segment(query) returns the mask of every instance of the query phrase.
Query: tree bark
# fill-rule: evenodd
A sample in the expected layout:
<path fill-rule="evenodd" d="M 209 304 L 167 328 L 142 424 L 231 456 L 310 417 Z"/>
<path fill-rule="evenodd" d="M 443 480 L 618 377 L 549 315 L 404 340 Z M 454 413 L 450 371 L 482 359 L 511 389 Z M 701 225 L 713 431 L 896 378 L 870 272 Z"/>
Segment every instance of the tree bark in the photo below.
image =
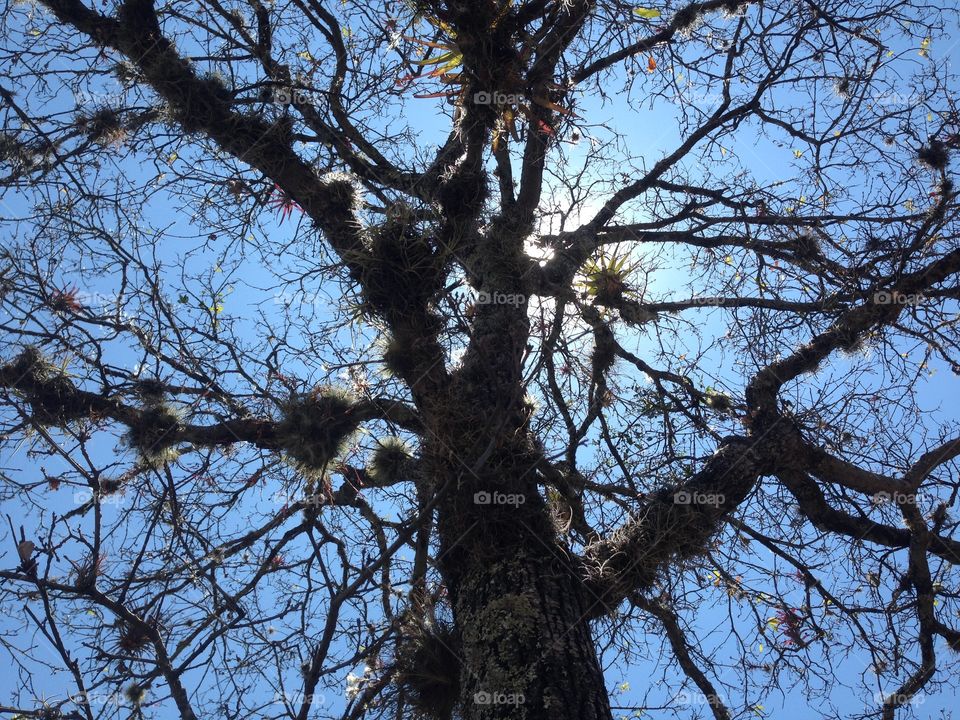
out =
<path fill-rule="evenodd" d="M 589 623 L 591 607 L 599 599 L 591 597 L 558 537 L 534 482 L 530 479 L 501 484 L 496 490 L 476 489 L 476 483 L 463 483 L 450 502 L 441 507 L 438 523 L 444 552 L 441 562 L 461 640 L 461 697 L 464 717 L 474 720 L 512 719 L 525 720 L 611 720 L 611 710 Z"/>

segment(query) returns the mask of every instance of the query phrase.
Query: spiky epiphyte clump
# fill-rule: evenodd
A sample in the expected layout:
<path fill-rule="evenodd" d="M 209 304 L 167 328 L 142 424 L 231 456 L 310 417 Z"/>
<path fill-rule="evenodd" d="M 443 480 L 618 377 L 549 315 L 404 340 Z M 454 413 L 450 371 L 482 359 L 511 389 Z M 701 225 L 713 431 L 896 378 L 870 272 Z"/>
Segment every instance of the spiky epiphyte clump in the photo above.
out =
<path fill-rule="evenodd" d="M 142 623 L 135 623 L 122 620 L 117 627 L 119 632 L 116 644 L 117 650 L 131 656 L 140 656 L 152 643 L 152 632 L 163 628 L 157 615 L 148 616 Z"/>
<path fill-rule="evenodd" d="M 133 683 L 124 690 L 124 695 L 131 704 L 138 706 L 142 703 L 145 698 L 147 690 L 145 686 L 135 683 Z"/>
<path fill-rule="evenodd" d="M 398 437 L 389 437 L 377 442 L 378 446 L 373 452 L 366 469 L 370 484 L 377 486 L 385 486 L 393 484 L 401 480 L 409 473 L 412 454 L 407 443 Z"/>
<path fill-rule="evenodd" d="M 417 328 L 410 328 L 398 327 L 395 333 L 378 343 L 383 349 L 384 375 L 402 378 L 412 381 L 424 374 L 422 370 L 418 372 L 418 363 L 422 355 L 417 351 L 421 346 L 421 337 L 428 337 L 442 328 L 442 322 L 436 313 L 429 312 L 419 318 Z"/>
<path fill-rule="evenodd" d="M 446 720 L 453 717 L 459 701 L 460 667 L 459 637 L 452 626 L 427 619 L 411 619 L 402 629 L 395 649 L 394 668 L 394 681 L 402 690 L 407 701 L 411 705 L 418 717 L 436 720 Z"/>
<path fill-rule="evenodd" d="M 920 148 L 917 155 L 920 162 L 934 170 L 943 170 L 946 166 L 949 160 L 949 155 L 948 150 L 945 144 L 937 140 L 931 140 L 929 144 Z"/>
<path fill-rule="evenodd" d="M 865 333 L 857 333 L 844 329 L 836 329 L 839 349 L 842 354 L 848 357 L 858 354 L 866 349 L 868 337 Z"/>
<path fill-rule="evenodd" d="M 111 68 L 111 72 L 118 81 L 125 87 L 130 87 L 141 79 L 141 73 L 135 64 L 125 60 L 118 63 Z"/>
<path fill-rule="evenodd" d="M 382 353 L 384 364 L 384 371 L 387 376 L 400 378 L 412 376 L 415 372 L 415 359 L 410 350 L 409 344 L 404 342 L 402 338 L 390 337 L 384 341 Z"/>
<path fill-rule="evenodd" d="M 369 251 L 362 264 L 363 283 L 365 300 L 380 313 L 394 312 L 402 314 L 423 308 L 443 287 L 443 258 L 435 253 L 428 238 L 422 236 L 409 226 L 388 221 L 377 229 L 370 238 Z"/>
<path fill-rule="evenodd" d="M 145 406 L 138 417 L 131 425 L 125 437 L 126 444 L 136 451 L 147 465 L 151 466 L 173 461 L 179 454 L 176 449 L 179 433 L 183 428 L 181 413 L 175 407 L 163 402 L 155 402 Z"/>
<path fill-rule="evenodd" d="M 149 634 L 142 628 L 131 626 L 125 626 L 121 630 L 117 643 L 119 649 L 131 655 L 138 655 L 146 649 L 150 642 Z"/>
<path fill-rule="evenodd" d="M 96 584 L 97 579 L 103 570 L 104 560 L 103 555 L 96 555 L 91 554 L 78 563 L 74 564 L 74 583 L 77 587 L 86 589 L 93 588 Z"/>
<path fill-rule="evenodd" d="M 633 294 L 633 286 L 627 281 L 630 274 L 639 268 L 639 263 L 631 261 L 628 252 L 619 253 L 615 251 L 611 252 L 603 251 L 597 258 L 589 260 L 584 267 L 584 280 L 582 284 L 586 289 L 588 296 L 594 297 L 597 303 L 603 305 L 619 305 L 623 298 Z"/>
<path fill-rule="evenodd" d="M 795 237 L 793 242 L 795 254 L 800 258 L 805 259 L 817 259 L 822 257 L 820 249 L 820 239 L 813 233 L 807 230 L 803 230 Z"/>
<path fill-rule="evenodd" d="M 673 20 L 678 31 L 683 35 L 687 37 L 699 26 L 702 16 L 699 8 L 694 5 L 688 5 L 675 14 Z"/>
<path fill-rule="evenodd" d="M 286 403 L 283 409 L 284 415 L 278 427 L 279 444 L 305 473 L 323 473 L 331 462 L 343 451 L 347 442 L 359 426 L 355 401 L 352 395 L 336 388 L 320 387 L 302 395 L 296 396 Z"/>
<path fill-rule="evenodd" d="M 712 389 L 708 389 L 705 400 L 706 405 L 712 409 L 721 412 L 729 412 L 732 407 L 732 401 L 729 395 Z"/>
<path fill-rule="evenodd" d="M 121 143 L 126 136 L 126 131 L 123 126 L 119 112 L 110 106 L 101 106 L 86 114 L 80 115 L 76 121 L 77 127 L 92 141 L 102 145 L 115 145 Z"/>
<path fill-rule="evenodd" d="M 167 388 L 163 381 L 158 378 L 141 378 L 136 381 L 135 385 L 137 393 L 148 403 L 155 403 L 161 401 L 165 395 Z"/>
<path fill-rule="evenodd" d="M 360 196 L 359 185 L 354 177 L 348 174 L 340 172 L 329 172 L 320 177 L 323 188 L 329 195 L 329 200 L 337 205 L 355 210 L 360 208 Z"/>
<path fill-rule="evenodd" d="M 31 346 L 24 349 L 22 353 L 3 369 L 11 376 L 14 385 L 30 406 L 33 420 L 44 426 L 63 427 L 72 421 L 87 417 L 92 413 L 91 408 L 73 383 L 62 369 L 48 361 L 37 348 Z"/>

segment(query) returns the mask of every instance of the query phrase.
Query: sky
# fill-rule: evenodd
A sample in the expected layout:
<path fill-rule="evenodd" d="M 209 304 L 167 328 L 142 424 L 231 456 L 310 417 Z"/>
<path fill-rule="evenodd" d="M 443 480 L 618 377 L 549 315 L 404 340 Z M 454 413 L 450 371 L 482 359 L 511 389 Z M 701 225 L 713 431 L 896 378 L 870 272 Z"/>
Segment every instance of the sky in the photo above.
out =
<path fill-rule="evenodd" d="M 181 208 L 182 201 L 160 188 L 142 208 L 143 225 L 164 230 L 163 259 L 172 268 L 187 261 L 194 270 L 205 266 L 219 292 L 212 297 L 189 297 L 185 305 L 222 303 L 223 321 L 232 320 L 253 339 L 256 312 L 276 313 L 298 290 L 277 288 L 274 274 L 254 256 L 241 258 L 214 243 L 207 249 L 197 251 L 188 239 L 206 234 L 202 224 Z M 631 664 L 607 666 L 606 673 L 617 717 L 668 717 L 653 706 L 638 715 L 631 709 L 638 704 L 688 706 L 701 715 L 709 714 L 704 699 L 692 691 L 659 693 L 655 681 L 677 671 L 664 665 L 662 642 L 656 634 L 640 632 L 633 650 L 636 654 Z M 577 111 L 593 125 L 635 123 L 627 141 L 641 145 L 647 166 L 675 147 L 682 134 L 676 120 L 676 106 L 660 101 L 638 114 L 611 91 L 606 102 L 584 97 Z M 723 150 L 717 162 L 737 162 L 750 168 L 761 182 L 795 172 L 793 149 L 744 133 L 738 142 Z M 730 636 L 727 625 L 729 613 L 742 618 L 741 628 L 751 628 L 753 608 L 731 597 L 728 603 L 707 603 L 692 619 L 706 647 L 716 649 L 721 656 L 737 657 L 740 639 Z M 839 666 L 838 679 L 852 690 L 834 689 L 829 698 L 838 715 L 849 717 L 872 710 L 863 703 L 862 678 L 870 675 L 871 659 L 854 652 Z M 943 365 L 932 361 L 919 398 L 932 417 L 955 422 L 959 417 L 949 401 L 957 397 L 956 380 Z M 751 712 L 754 717 L 781 717 L 819 700 L 785 684 L 750 693 Z M 425 145 L 441 143 L 449 130 L 447 120 L 438 110 L 438 100 L 423 99 L 409 103 L 407 118 Z M 0 469 L 19 477 L 38 476 L 42 470 L 52 475 L 67 469 L 63 463 L 27 457 L 27 443 L 0 450 Z M 62 276 L 65 285 L 77 284 L 87 303 L 109 302 L 115 291 L 115 277 L 98 278 L 74 273 Z M 120 167 L 135 181 L 175 172 L 178 163 L 191 163 L 190 151 L 179 151 L 178 156 L 147 164 L 128 159 Z M 918 718 L 938 718 L 958 705 L 956 690 L 917 695 L 912 704 Z M 682 298 L 692 278 L 688 267 L 667 267 L 657 272 L 646 290 L 658 295 L 673 290 Z M 767 627 L 764 634 L 744 635 L 746 655 L 759 664 L 772 661 L 779 651 L 776 631 Z M 86 497 L 68 488 L 45 494 L 46 512 L 66 513 Z M 325 688 L 317 717 L 336 717 L 346 704 L 346 686 Z M 726 330 L 724 313 L 704 309 L 696 319 L 705 337 L 722 335 Z M 31 199 L 8 193 L 0 197 L 0 211 L 5 221 L 23 216 Z M 296 216 L 281 223 L 277 216 L 262 219 L 272 242 L 294 237 Z M 133 456 L 108 436 L 94 440 L 92 448 L 105 457 L 115 456 L 119 462 L 129 462 Z M 283 489 L 266 487 L 255 502 L 266 516 L 285 500 Z M 337 295 L 328 288 L 308 303 L 323 318 L 330 318 Z M 954 65 L 960 51 L 952 39 L 937 40 L 933 56 Z M 111 362 L 134 368 L 140 359 L 126 347 L 112 347 Z M 652 339 L 640 329 L 622 341 L 630 349 L 653 349 Z M 52 698 L 66 690 L 65 675 L 60 673 L 44 681 Z M 5 502 L 3 509 L 29 526 L 34 520 L 15 502 Z M 567 152 L 571 163 L 582 157 L 590 142 L 589 133 Z M 591 198 L 573 219 L 590 217 L 602 204 L 602 198 Z M 780 562 L 764 549 L 757 549 L 757 563 L 770 569 Z M 20 618 L 0 618 L 0 633 L 10 633 L 21 627 Z M 16 686 L 14 674 L 0 675 L 0 699 Z M 171 270 L 167 286 L 172 298 L 187 289 L 176 286 L 176 273 Z M 721 669 L 715 680 L 736 683 L 736 669 Z M 847 359 L 831 359 L 829 371 L 842 376 Z M 389 498 L 373 499 L 378 510 L 397 512 Z M 36 651 L 58 662 L 52 650 L 41 641 L 35 644 Z M 735 380 L 739 374 L 717 366 L 715 376 Z M 156 708 L 154 718 L 172 717 L 169 706 Z M 251 690 L 268 701 L 274 691 L 262 687 Z M 77 622 L 91 621 L 87 610 L 77 607 Z M 104 504 L 103 511 L 107 522 L 119 506 Z M 5 542 L 5 563 L 12 565 L 11 543 Z M 199 671 L 186 674 L 187 684 L 200 678 Z M 651 82 L 670 69 L 662 67 L 649 78 Z M 888 692 L 892 688 L 876 687 L 872 692 Z M 63 97 L 66 106 L 79 98 Z M 716 363 L 721 366 L 728 359 L 716 356 Z M 133 501 L 120 495 L 117 504 Z M 712 97 L 703 97 L 704 105 L 713 102 Z M 707 589 L 714 581 L 706 576 Z M 282 586 L 273 591 L 282 596 Z"/>

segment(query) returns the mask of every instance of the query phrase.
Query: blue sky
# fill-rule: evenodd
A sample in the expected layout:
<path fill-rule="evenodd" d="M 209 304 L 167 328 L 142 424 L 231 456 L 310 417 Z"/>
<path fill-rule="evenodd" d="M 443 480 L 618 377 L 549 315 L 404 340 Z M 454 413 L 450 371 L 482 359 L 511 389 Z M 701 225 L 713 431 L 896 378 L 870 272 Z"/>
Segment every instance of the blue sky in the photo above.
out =
<path fill-rule="evenodd" d="M 269 259 L 255 253 L 245 255 L 219 238 L 200 248 L 197 238 L 205 238 L 209 229 L 182 198 L 156 185 L 173 179 L 179 166 L 195 163 L 195 150 L 180 146 L 162 157 L 121 159 L 112 172 L 125 174 L 132 184 L 152 183 L 153 193 L 140 209 L 140 230 L 163 234 L 159 259 L 165 263 L 165 289 L 187 318 L 201 326 L 211 306 L 220 306 L 219 323 L 235 323 L 235 333 L 254 347 L 264 342 L 257 329 L 258 312 L 269 318 L 282 311 L 285 300 L 304 296 L 300 289 L 279 287 L 275 270 L 295 269 L 295 263 L 271 265 Z M 708 574 L 686 581 L 691 596 L 702 599 L 703 605 L 683 617 L 692 623 L 705 646 L 732 663 L 741 653 L 758 664 L 771 662 L 783 648 L 776 630 L 764 624 L 775 612 L 759 597 L 739 602 Z M 606 674 L 614 705 L 629 708 L 645 704 L 645 717 L 669 717 L 658 705 L 688 705 L 705 716 L 708 710 L 694 690 L 663 689 L 662 678 L 677 678 L 658 634 L 640 628 L 631 642 L 632 659 L 628 665 L 611 655 Z M 676 117 L 676 105 L 662 100 L 635 109 L 611 90 L 607 102 L 587 97 L 577 99 L 577 113 L 592 125 L 610 124 L 625 132 L 632 149 L 641 148 L 647 166 L 675 147 L 682 136 Z M 713 163 L 747 167 L 760 182 L 796 175 L 803 161 L 792 144 L 771 142 L 747 127 L 728 147 L 716 148 Z M 871 658 L 840 651 L 837 679 L 851 690 L 834 689 L 828 698 L 839 716 L 851 717 L 872 709 L 864 704 L 864 678 L 870 679 Z M 781 688 L 756 686 L 747 693 L 747 715 L 773 717 L 825 701 L 812 694 L 788 687 L 787 674 Z M 932 421 L 957 422 L 957 413 L 948 403 L 957 397 L 956 378 L 940 363 L 933 360 L 920 387 L 920 400 Z M 425 147 L 442 143 L 449 127 L 437 100 L 413 99 L 406 101 L 404 116 Z M 52 273 L 64 287 L 76 285 L 89 303 L 110 302 L 116 292 L 117 276 L 96 277 L 71 266 L 72 257 L 67 253 L 62 270 Z M 39 477 L 41 464 L 49 476 L 67 471 L 65 462 L 28 457 L 28 444 L 3 447 L 0 464 L 10 476 Z M 647 288 L 664 300 L 669 291 L 682 298 L 698 279 L 689 267 L 679 264 L 661 268 Z M 743 376 L 730 365 L 734 358 L 718 352 L 710 355 L 700 382 L 742 391 Z M 253 240 L 267 239 L 276 246 L 293 240 L 297 215 L 281 224 L 276 214 L 263 210 Z M 338 287 L 313 282 L 307 286 L 308 304 L 322 321 L 331 318 L 339 298 Z M 916 716 L 934 718 L 958 705 L 955 691 L 940 690 L 915 698 Z M 259 496 L 247 499 L 241 509 L 266 517 L 275 512 L 284 487 L 263 487 Z M 757 571 L 743 575 L 743 583 L 761 587 L 771 579 L 759 569 L 778 570 L 783 563 L 755 545 Z M 44 512 L 66 513 L 75 507 L 74 487 L 43 492 Z M 309 375 L 337 382 L 339 373 L 316 362 L 288 358 L 286 366 L 295 376 Z M 726 333 L 726 313 L 701 309 L 694 321 L 706 338 Z M 119 466 L 131 462 L 132 454 L 117 445 L 116 437 L 107 434 L 90 444 L 95 454 L 115 458 Z M 343 683 L 331 682 L 319 704 L 334 718 L 345 704 Z M 7 194 L 2 199 L 5 222 L 24 215 L 33 199 Z M 110 346 L 109 361 L 119 366 L 134 368 L 141 358 L 121 343 Z M 587 129 L 577 146 L 564 146 L 571 165 L 582 159 L 594 133 L 603 140 L 603 128 Z M 853 360 L 837 357 L 812 383 L 825 386 L 832 377 L 842 378 Z M 959 53 L 953 40 L 936 38 L 931 53 L 935 60 L 953 62 Z M 3 508 L 30 528 L 40 518 L 36 511 L 7 500 Z M 213 293 L 180 283 L 178 266 L 208 278 Z M 652 339 L 640 330 L 620 340 L 637 354 L 653 349 Z M 42 681 L 52 697 L 65 691 L 67 677 L 62 673 Z M 376 508 L 387 513 L 400 513 L 394 498 L 370 494 Z M 745 650 L 726 628 L 729 614 L 739 618 Z M 12 632 L 22 627 L 20 616 L 0 620 L 0 632 Z M 588 217 L 599 208 L 603 198 L 590 198 L 578 215 Z M 663 63 L 640 87 L 655 85 L 670 68 Z M 0 693 L 14 689 L 16 678 L 11 673 L 0 679 Z M 735 667 L 715 675 L 715 681 L 736 683 Z M 76 607 L 75 622 L 96 622 L 85 607 Z M 743 510 L 745 515 L 763 512 L 763 495 Z M 276 690 L 260 686 L 250 692 L 269 702 Z M 264 595 L 280 602 L 286 589 L 279 583 Z M 115 222 L 121 234 L 138 231 L 107 215 L 105 223 Z M 48 646 L 39 640 L 36 650 L 56 662 Z M 186 682 L 202 683 L 200 670 L 185 674 Z M 801 584 L 790 590 L 799 605 L 804 601 Z M 103 513 L 107 523 L 118 508 L 105 503 Z M 866 698 L 893 688 L 868 686 Z M 348 345 L 357 341 L 345 328 L 339 338 Z M 171 717 L 169 707 L 157 707 L 155 717 Z M 372 340 L 375 332 L 356 328 L 362 339 Z M 841 546 L 831 561 L 847 563 Z M 722 690 L 721 695 L 736 705 L 741 698 Z M 905 42 L 902 53 L 915 56 L 917 49 Z M 288 556 L 308 549 L 291 547 Z M 188 460 L 178 472 L 191 472 Z M 633 711 L 622 709 L 618 714 L 629 718 Z M 709 105 L 713 98 L 704 95 L 699 101 Z M 64 108 L 75 98 L 63 95 Z M 136 502 L 121 495 L 117 502 Z M 352 511 L 342 511 L 348 524 Z M 733 266 L 719 271 L 738 272 Z M 589 465 L 595 458 L 581 458 Z"/>

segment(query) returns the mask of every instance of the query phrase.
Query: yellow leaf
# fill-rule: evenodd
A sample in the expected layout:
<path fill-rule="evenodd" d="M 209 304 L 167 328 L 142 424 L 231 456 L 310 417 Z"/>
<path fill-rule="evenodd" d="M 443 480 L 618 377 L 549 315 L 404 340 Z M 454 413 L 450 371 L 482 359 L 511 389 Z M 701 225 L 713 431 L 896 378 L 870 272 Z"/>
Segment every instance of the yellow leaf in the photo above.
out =
<path fill-rule="evenodd" d="M 653 19 L 657 18 L 661 16 L 661 11 L 654 9 L 641 7 L 633 9 L 633 13 L 643 18 L 648 19 Z"/>
<path fill-rule="evenodd" d="M 799 158 L 803 156 L 804 151 L 795 149 L 793 152 L 795 158 Z"/>
<path fill-rule="evenodd" d="M 918 54 L 922 57 L 927 57 L 929 54 L 929 49 L 931 41 L 931 37 L 927 37 L 921 42 Z"/>
<path fill-rule="evenodd" d="M 176 152 L 172 152 L 167 158 L 167 162 L 171 164 L 177 160 L 178 159 L 178 155 Z"/>
<path fill-rule="evenodd" d="M 732 256 L 728 255 L 724 257 L 724 262 L 729 265 L 732 264 L 733 260 Z"/>

